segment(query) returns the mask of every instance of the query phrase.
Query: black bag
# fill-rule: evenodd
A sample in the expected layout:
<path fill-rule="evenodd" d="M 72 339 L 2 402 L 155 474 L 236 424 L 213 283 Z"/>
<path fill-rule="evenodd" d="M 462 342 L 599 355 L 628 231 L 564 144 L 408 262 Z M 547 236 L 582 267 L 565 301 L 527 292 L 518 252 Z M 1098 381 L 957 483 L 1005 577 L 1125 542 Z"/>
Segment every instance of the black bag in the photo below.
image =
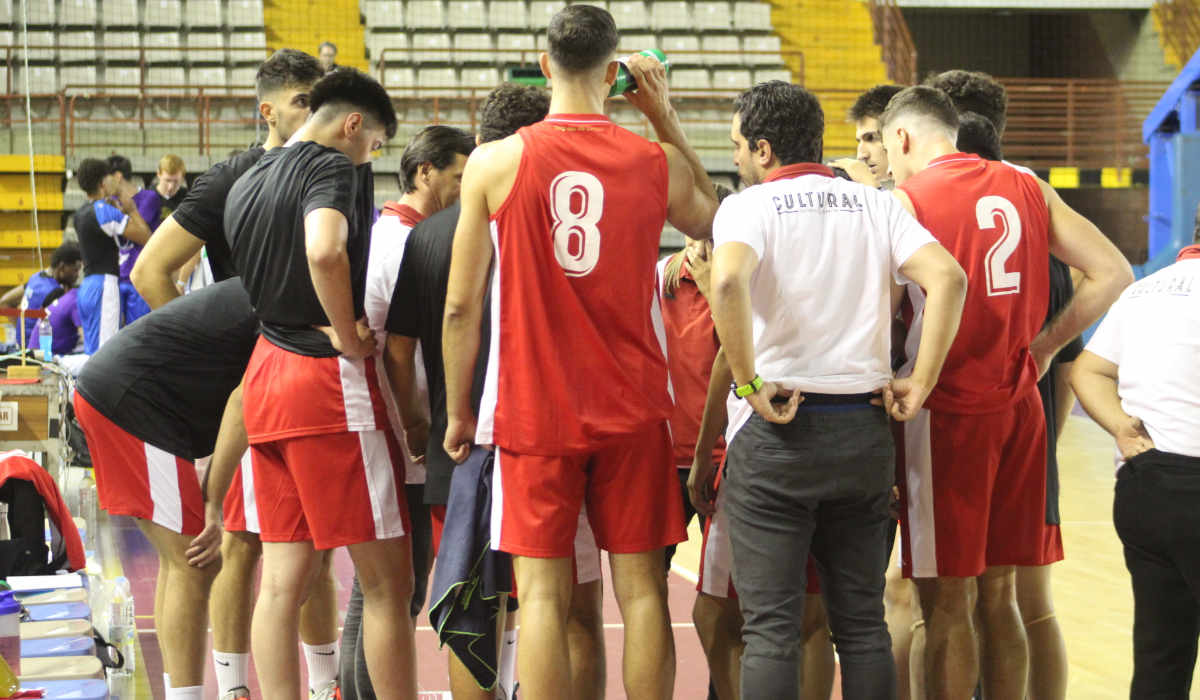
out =
<path fill-rule="evenodd" d="M 46 508 L 43 500 L 33 483 L 22 479 L 9 478 L 0 488 L 0 501 L 9 504 L 7 517 L 11 540 L 0 540 L 0 579 L 15 575 L 45 575 L 52 574 L 65 567 L 68 559 L 65 544 L 57 528 L 52 527 L 52 546 L 47 548 L 45 533 Z M 52 548 L 54 553 L 52 561 L 49 555 Z"/>

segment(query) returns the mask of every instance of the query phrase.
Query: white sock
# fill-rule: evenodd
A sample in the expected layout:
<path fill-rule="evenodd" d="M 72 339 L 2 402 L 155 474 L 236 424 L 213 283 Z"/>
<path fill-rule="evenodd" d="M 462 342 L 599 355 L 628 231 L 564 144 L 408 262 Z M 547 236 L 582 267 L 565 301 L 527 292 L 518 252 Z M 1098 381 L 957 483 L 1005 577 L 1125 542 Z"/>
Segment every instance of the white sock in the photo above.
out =
<path fill-rule="evenodd" d="M 213 655 L 217 687 L 219 696 L 239 687 L 248 687 L 249 653 L 239 653 L 221 652 L 214 650 Z"/>
<path fill-rule="evenodd" d="M 164 689 L 171 689 L 170 675 L 164 671 L 163 676 L 164 685 Z"/>
<path fill-rule="evenodd" d="M 313 646 L 303 643 L 302 644 L 308 670 L 308 679 L 310 690 L 318 691 L 337 678 L 340 657 L 339 650 L 339 645 L 336 641 L 328 644 Z"/>
<path fill-rule="evenodd" d="M 507 700 L 512 697 L 516 668 L 517 630 L 505 630 L 504 635 L 504 642 L 501 646 L 500 656 L 498 664 L 498 680 L 496 688 L 496 699 L 501 700 Z"/>
<path fill-rule="evenodd" d="M 166 700 L 203 700 L 203 686 L 192 686 L 184 688 L 168 688 L 166 692 Z"/>

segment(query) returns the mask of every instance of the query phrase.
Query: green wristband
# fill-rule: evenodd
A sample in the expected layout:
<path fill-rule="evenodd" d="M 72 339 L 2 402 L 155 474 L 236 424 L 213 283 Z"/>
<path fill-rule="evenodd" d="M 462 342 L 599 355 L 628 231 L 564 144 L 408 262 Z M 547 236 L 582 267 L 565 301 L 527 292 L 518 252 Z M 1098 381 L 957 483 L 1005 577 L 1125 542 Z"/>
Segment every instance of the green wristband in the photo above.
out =
<path fill-rule="evenodd" d="M 734 393 L 739 398 L 744 398 L 758 391 L 762 386 L 764 381 L 757 373 L 754 378 L 747 384 L 734 387 Z"/>

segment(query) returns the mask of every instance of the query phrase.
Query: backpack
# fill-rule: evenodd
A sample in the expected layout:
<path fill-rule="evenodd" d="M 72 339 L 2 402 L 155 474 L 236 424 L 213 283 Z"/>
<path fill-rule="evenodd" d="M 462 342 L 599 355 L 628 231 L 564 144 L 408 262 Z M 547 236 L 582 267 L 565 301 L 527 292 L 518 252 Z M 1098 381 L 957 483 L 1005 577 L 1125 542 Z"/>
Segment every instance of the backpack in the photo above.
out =
<path fill-rule="evenodd" d="M 57 527 L 51 526 L 52 539 L 51 546 L 47 547 L 45 534 L 46 508 L 42 497 L 32 482 L 23 479 L 9 478 L 0 488 L 0 501 L 8 504 L 7 519 L 11 540 L 0 540 L 0 579 L 15 575 L 44 575 L 53 574 L 66 566 L 68 559 L 65 542 Z"/>

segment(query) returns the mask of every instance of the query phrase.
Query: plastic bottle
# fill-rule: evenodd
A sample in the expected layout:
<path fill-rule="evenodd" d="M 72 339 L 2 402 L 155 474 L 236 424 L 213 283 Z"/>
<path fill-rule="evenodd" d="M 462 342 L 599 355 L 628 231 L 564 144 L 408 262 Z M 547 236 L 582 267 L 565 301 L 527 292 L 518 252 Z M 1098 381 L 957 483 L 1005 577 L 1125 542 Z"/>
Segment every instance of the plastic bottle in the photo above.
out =
<path fill-rule="evenodd" d="M 99 526 L 98 521 L 98 499 L 95 482 L 92 475 L 92 469 L 87 469 L 79 484 L 78 490 L 79 500 L 79 513 L 86 523 L 84 549 L 95 551 Z"/>
<path fill-rule="evenodd" d="M 110 601 L 110 620 L 108 641 L 119 648 L 124 657 L 124 666 L 120 669 L 114 670 L 114 673 L 132 673 L 136 668 L 136 630 L 133 601 L 129 582 L 124 576 L 114 579 Z"/>
<path fill-rule="evenodd" d="M 637 89 L 637 84 L 635 78 L 629 70 L 624 62 L 620 62 L 617 77 L 613 84 L 608 97 L 614 97 L 623 94 L 629 91 Z M 669 75 L 670 67 L 670 63 L 664 52 L 659 49 L 646 49 L 638 53 L 642 55 L 655 58 L 661 62 Z"/>
<path fill-rule="evenodd" d="M 53 360 L 52 343 L 52 327 L 49 317 L 44 317 L 38 321 L 37 328 L 39 339 L 39 345 L 42 352 L 42 361 L 49 362 Z"/>
<path fill-rule="evenodd" d="M 20 689 L 17 675 L 9 666 L 2 656 L 0 658 L 0 697 L 8 698 L 17 693 Z"/>
<path fill-rule="evenodd" d="M 0 596 L 0 655 L 7 663 L 13 675 L 20 675 L 20 613 L 21 607 L 11 591 L 1 591 Z"/>

